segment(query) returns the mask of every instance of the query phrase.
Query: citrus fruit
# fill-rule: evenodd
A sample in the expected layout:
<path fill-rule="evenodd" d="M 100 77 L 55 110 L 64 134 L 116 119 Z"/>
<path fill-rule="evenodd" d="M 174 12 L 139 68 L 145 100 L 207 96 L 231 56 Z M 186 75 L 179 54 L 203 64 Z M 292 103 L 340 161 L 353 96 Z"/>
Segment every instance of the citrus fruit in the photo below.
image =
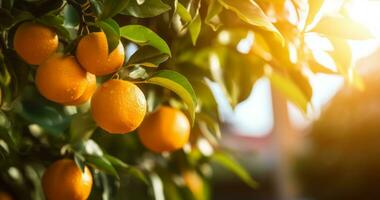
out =
<path fill-rule="evenodd" d="M 41 94 L 46 98 L 52 101 L 63 104 L 71 104 L 80 98 L 85 92 L 89 93 L 87 89 L 93 84 L 95 77 L 93 74 L 88 73 L 80 67 L 74 56 L 66 56 L 59 54 L 57 54 L 50 57 L 37 68 L 36 79 L 35 79 L 37 87 Z M 85 95 L 86 98 L 89 95 Z"/>
<path fill-rule="evenodd" d="M 117 71 L 123 64 L 125 56 L 124 48 L 120 40 L 117 47 L 110 53 L 109 53 L 107 40 L 106 36 L 104 32 L 93 32 L 81 38 L 78 44 L 76 51 L 76 56 L 79 62 L 87 71 L 96 75 L 106 75 Z"/>
<path fill-rule="evenodd" d="M 91 109 L 93 117 L 98 126 L 110 133 L 117 133 L 121 134 L 130 132 L 136 129 L 140 124 L 144 118 L 146 111 L 146 100 L 143 92 L 134 84 L 130 82 L 121 80 L 116 80 L 112 79 L 101 85 L 95 92 L 91 101 Z"/>
<path fill-rule="evenodd" d="M 92 175 L 90 171 L 87 167 L 84 168 L 84 172 L 82 173 L 81 169 L 77 166 L 73 160 L 67 159 L 62 159 L 55 162 L 47 168 L 43 175 L 42 180 L 42 185 L 45 196 L 48 200 L 85 200 L 88 198 L 91 191 L 93 180 Z"/>
<path fill-rule="evenodd" d="M 187 170 L 182 173 L 182 176 L 185 184 L 189 189 L 197 198 L 198 199 L 205 199 L 203 196 L 203 183 L 202 179 L 195 171 Z"/>
<path fill-rule="evenodd" d="M 1 191 L 0 192 L 0 200 L 12 200 L 13 199 L 8 193 Z"/>
<path fill-rule="evenodd" d="M 87 74 L 87 78 L 88 84 L 85 91 L 84 92 L 80 97 L 72 102 L 68 103 L 70 105 L 79 105 L 84 103 L 88 101 L 92 96 L 95 91 L 97 86 L 96 83 L 96 76 L 92 74 L 88 73 Z"/>
<path fill-rule="evenodd" d="M 41 64 L 44 61 L 57 50 L 59 43 L 58 37 L 54 30 L 46 26 L 37 23 L 31 22 L 25 22 L 18 27 L 14 36 L 13 45 L 16 51 L 21 58 L 26 62 L 30 64 L 37 65 Z"/>
<path fill-rule="evenodd" d="M 182 148 L 187 142 L 189 138 L 190 132 L 190 124 L 188 119 L 184 113 L 177 109 L 165 106 L 162 106 L 154 112 L 147 116 L 139 128 L 138 133 L 141 141 L 145 147 L 155 152 L 173 151 Z"/>

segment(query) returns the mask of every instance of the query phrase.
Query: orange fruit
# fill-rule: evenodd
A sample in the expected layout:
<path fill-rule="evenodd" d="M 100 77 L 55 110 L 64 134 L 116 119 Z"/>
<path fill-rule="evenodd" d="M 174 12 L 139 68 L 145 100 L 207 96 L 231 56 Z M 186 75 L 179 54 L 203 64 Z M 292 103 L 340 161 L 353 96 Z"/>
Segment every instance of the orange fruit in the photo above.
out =
<path fill-rule="evenodd" d="M 46 98 L 52 101 L 63 104 L 77 104 L 76 102 L 79 98 L 80 102 L 79 103 L 83 101 L 83 99 L 88 99 L 90 95 L 86 93 L 91 93 L 87 91 L 87 89 L 91 90 L 95 77 L 93 74 L 88 73 L 80 67 L 74 56 L 66 56 L 59 54 L 57 54 L 52 56 L 40 65 L 37 69 L 36 77 L 35 79 L 37 87 L 41 94 Z"/>
<path fill-rule="evenodd" d="M 14 36 L 13 45 L 15 49 L 19 56 L 29 64 L 38 65 L 44 61 L 57 50 L 59 43 L 58 36 L 54 30 L 46 26 L 37 23 L 31 22 L 25 22 L 18 27 Z"/>
<path fill-rule="evenodd" d="M 45 196 L 47 200 L 86 200 L 89 196 L 92 188 L 93 178 L 91 173 L 87 166 L 84 169 L 84 174 L 78 167 L 73 160 L 67 159 L 62 159 L 55 162 L 47 168 L 43 175 L 42 180 L 42 185 Z"/>
<path fill-rule="evenodd" d="M 82 95 L 77 99 L 72 102 L 68 103 L 71 105 L 79 105 L 84 103 L 88 101 L 92 96 L 95 91 L 97 86 L 96 83 L 96 76 L 92 74 L 88 73 L 87 72 L 87 77 L 88 85 L 86 89 Z"/>
<path fill-rule="evenodd" d="M 186 144 L 189 139 L 190 131 L 190 124 L 188 119 L 184 113 L 177 109 L 165 106 L 162 106 L 154 112 L 147 116 L 141 125 L 138 131 L 139 137 L 144 146 L 149 149 L 155 152 L 173 151 L 182 148 Z"/>
<path fill-rule="evenodd" d="M 206 199 L 204 198 L 203 189 L 203 180 L 195 171 L 187 170 L 182 173 L 182 176 L 185 184 L 194 195 L 194 196 L 198 198 L 195 199 Z"/>
<path fill-rule="evenodd" d="M 12 200 L 13 199 L 8 193 L 1 191 L 0 192 L 0 200 Z"/>
<path fill-rule="evenodd" d="M 93 118 L 99 127 L 111 133 L 117 133 L 121 134 L 130 132 L 136 129 L 140 124 L 144 118 L 146 111 L 146 100 L 143 92 L 134 84 L 130 82 L 121 80 L 109 80 L 100 86 L 93 95 L 91 102 L 91 109 Z"/>
<path fill-rule="evenodd" d="M 110 74 L 115 72 L 122 66 L 124 62 L 125 54 L 124 48 L 120 40 L 118 46 L 117 46 L 110 54 L 108 50 L 108 45 L 106 36 L 104 32 L 93 32 L 81 38 L 78 44 L 76 51 L 76 56 L 79 62 L 87 71 L 96 75 L 105 75 Z"/>

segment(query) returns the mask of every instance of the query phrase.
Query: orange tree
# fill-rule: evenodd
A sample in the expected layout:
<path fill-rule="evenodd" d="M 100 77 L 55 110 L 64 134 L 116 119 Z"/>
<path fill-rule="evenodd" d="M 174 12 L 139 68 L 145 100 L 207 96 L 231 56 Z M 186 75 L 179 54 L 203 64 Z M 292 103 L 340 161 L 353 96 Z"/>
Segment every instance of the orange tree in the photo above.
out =
<path fill-rule="evenodd" d="M 209 199 L 210 163 L 215 162 L 229 169 L 252 187 L 257 185 L 251 178 L 218 143 L 221 136 L 219 126 L 222 122 L 212 85 L 219 86 L 232 107 L 246 99 L 258 78 L 268 77 L 274 87 L 302 110 L 307 112 L 313 92 L 306 74 L 320 73 L 340 74 L 356 85 L 362 85 L 353 68 L 348 40 L 370 39 L 371 34 L 363 27 L 347 17 L 343 3 L 339 12 L 334 15 L 319 15 L 324 0 L 254 0 L 1 0 L 0 5 L 0 79 L 1 92 L 0 129 L 0 192 L 18 199 L 123 199 L 127 198 L 134 199 Z M 328 52 L 335 62 L 335 70 L 318 63 L 305 41 L 308 33 L 327 38 L 334 48 Z"/>

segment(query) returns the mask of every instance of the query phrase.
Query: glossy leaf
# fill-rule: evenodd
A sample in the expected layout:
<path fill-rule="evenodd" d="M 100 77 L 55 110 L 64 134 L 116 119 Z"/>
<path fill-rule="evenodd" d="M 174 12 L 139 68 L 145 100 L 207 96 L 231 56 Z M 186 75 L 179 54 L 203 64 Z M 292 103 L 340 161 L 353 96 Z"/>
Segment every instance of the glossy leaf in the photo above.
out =
<path fill-rule="evenodd" d="M 161 70 L 154 74 L 154 75 L 145 81 L 148 83 L 155 84 L 169 89 L 174 92 L 183 99 L 183 100 L 186 104 L 188 108 L 190 116 L 192 123 L 194 123 L 195 117 L 195 110 L 197 102 L 195 93 L 191 85 L 187 79 L 182 75 L 177 72 L 168 70 Z"/>
<path fill-rule="evenodd" d="M 109 52 L 112 52 L 118 45 L 120 41 L 120 29 L 118 23 L 114 20 L 110 18 L 102 21 L 100 21 L 97 23 L 99 27 L 103 30 L 106 35 L 107 39 Z"/>
<path fill-rule="evenodd" d="M 208 7 L 207 14 L 205 19 L 205 23 L 208 25 L 215 31 L 219 28 L 221 24 L 220 20 L 218 16 L 221 12 L 223 9 L 222 5 L 217 1 L 219 0 L 211 0 L 209 5 Z"/>
<path fill-rule="evenodd" d="M 121 33 L 121 37 L 123 37 L 131 41 L 143 46 L 145 45 L 149 45 L 159 50 L 163 53 L 167 54 L 171 56 L 170 48 L 169 47 L 165 41 L 159 36 L 147 27 L 140 25 L 128 25 L 121 28 L 120 29 Z"/>
<path fill-rule="evenodd" d="M 128 164 L 127 164 L 121 160 L 113 156 L 107 154 L 103 156 L 105 157 L 105 158 L 110 161 L 110 162 L 113 166 L 123 168 L 127 168 L 129 167 Z"/>
<path fill-rule="evenodd" d="M 88 164 L 98 169 L 114 176 L 118 178 L 119 178 L 117 171 L 115 169 L 109 160 L 104 157 L 100 156 L 89 155 L 85 155 L 85 159 Z"/>
<path fill-rule="evenodd" d="M 157 67 L 162 63 L 166 61 L 169 57 L 170 56 L 161 52 L 155 48 L 148 46 L 143 46 L 138 49 L 131 57 L 128 61 L 127 65 L 130 66 L 136 65 L 140 65 L 148 67 Z"/>
<path fill-rule="evenodd" d="M 369 30 L 363 25 L 348 18 L 347 18 L 340 16 L 324 16 L 320 21 L 310 32 L 314 32 L 327 36 L 340 38 L 344 39 L 359 40 L 373 39 L 373 36 Z"/>
<path fill-rule="evenodd" d="M 43 24 L 54 28 L 60 36 L 68 40 L 71 40 L 71 36 L 69 31 L 62 25 L 64 25 L 64 21 L 63 17 L 54 15 L 46 15 L 38 19 L 37 20 L 37 21 Z"/>
<path fill-rule="evenodd" d="M 268 17 L 266 16 L 264 12 L 256 2 L 252 0 L 219 0 L 219 2 L 223 7 L 236 13 L 240 18 L 242 20 L 247 23 L 252 25 L 257 26 L 263 29 L 274 33 L 277 39 L 282 43 L 284 43 L 284 39 L 280 32 L 277 29 L 270 21 Z"/>
<path fill-rule="evenodd" d="M 188 10 L 180 3 L 178 2 L 176 11 L 177 13 L 181 18 L 184 22 L 189 23 L 192 19 L 192 17 Z"/>
<path fill-rule="evenodd" d="M 110 18 L 116 15 L 125 9 L 131 1 L 136 1 L 134 0 L 104 0 L 103 7 L 103 11 L 101 17 L 101 19 L 105 19 Z"/>
<path fill-rule="evenodd" d="M 145 18 L 154 17 L 169 11 L 171 8 L 170 6 L 164 3 L 160 0 L 146 0 L 140 5 L 138 4 L 136 0 L 129 0 L 128 4 L 125 9 L 121 12 L 121 14 L 128 15 L 140 18 Z"/>
<path fill-rule="evenodd" d="M 201 18 L 199 14 L 196 14 L 196 15 L 193 20 L 189 23 L 188 27 L 190 34 L 193 45 L 197 44 L 196 43 L 201 30 L 201 25 L 202 23 Z"/>
<path fill-rule="evenodd" d="M 221 152 L 216 152 L 211 158 L 211 160 L 219 164 L 227 169 L 232 172 L 245 182 L 246 184 L 253 188 L 256 188 L 258 185 L 251 177 L 249 173 L 234 159 L 231 156 Z"/>

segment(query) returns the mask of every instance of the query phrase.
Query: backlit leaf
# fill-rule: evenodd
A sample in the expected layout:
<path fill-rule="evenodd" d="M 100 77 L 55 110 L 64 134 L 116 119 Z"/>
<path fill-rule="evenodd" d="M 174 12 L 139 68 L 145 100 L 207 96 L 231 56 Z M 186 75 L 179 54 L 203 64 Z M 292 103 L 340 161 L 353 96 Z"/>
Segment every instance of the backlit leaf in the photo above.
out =
<path fill-rule="evenodd" d="M 243 21 L 252 25 L 257 26 L 266 30 L 274 33 L 277 39 L 282 43 L 284 43 L 284 39 L 282 35 L 277 29 L 270 21 L 258 4 L 255 1 L 251 0 L 219 0 L 219 2 L 223 7 L 236 13 Z"/>
<path fill-rule="evenodd" d="M 363 25 L 348 18 L 347 18 L 340 16 L 324 16 L 320 21 L 310 32 L 314 32 L 327 36 L 341 38 L 345 39 L 358 40 L 364 40 L 373 38 L 373 36 L 369 30 Z"/>
<path fill-rule="evenodd" d="M 196 97 L 195 93 L 191 85 L 187 79 L 182 75 L 177 72 L 169 70 L 161 70 L 156 73 L 150 78 L 145 81 L 148 83 L 155 84 L 169 89 L 174 92 L 183 99 L 183 100 L 186 104 L 188 108 L 190 116 L 192 123 L 194 123 L 195 113 L 196 103 L 197 105 Z"/>
<path fill-rule="evenodd" d="M 120 27 L 121 36 L 138 44 L 143 46 L 145 45 L 149 45 L 153 47 L 154 47 L 162 52 L 171 56 L 170 48 L 169 47 L 165 41 L 159 36 L 147 27 L 140 25 L 128 25 L 121 28 Z"/>

